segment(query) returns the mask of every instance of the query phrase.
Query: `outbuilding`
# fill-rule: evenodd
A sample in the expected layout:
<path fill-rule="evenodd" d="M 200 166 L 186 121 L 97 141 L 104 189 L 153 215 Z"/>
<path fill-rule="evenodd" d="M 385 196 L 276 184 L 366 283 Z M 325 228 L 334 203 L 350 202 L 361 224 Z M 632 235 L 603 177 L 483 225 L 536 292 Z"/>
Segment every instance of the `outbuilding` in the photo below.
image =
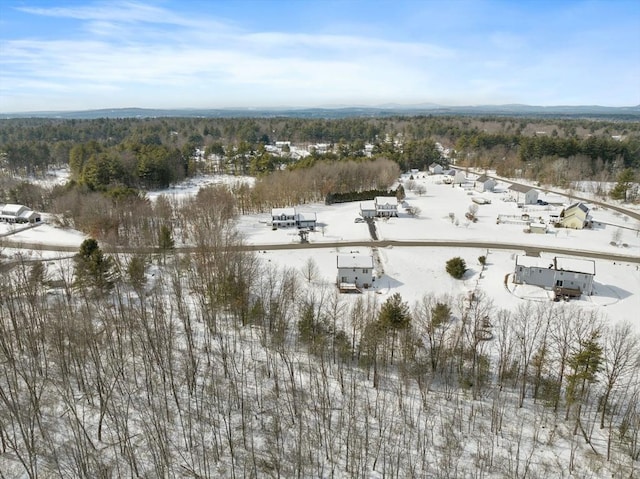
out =
<path fill-rule="evenodd" d="M 434 162 L 429 165 L 429 173 L 433 175 L 442 175 L 444 171 L 443 166 L 438 163 Z"/>

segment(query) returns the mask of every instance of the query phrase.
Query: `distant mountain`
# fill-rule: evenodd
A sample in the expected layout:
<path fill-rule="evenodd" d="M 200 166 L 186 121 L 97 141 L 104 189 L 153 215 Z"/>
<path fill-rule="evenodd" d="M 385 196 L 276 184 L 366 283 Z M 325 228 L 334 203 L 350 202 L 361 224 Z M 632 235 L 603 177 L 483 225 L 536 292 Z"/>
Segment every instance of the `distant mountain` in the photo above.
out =
<path fill-rule="evenodd" d="M 212 118 L 257 117 L 261 118 L 276 117 L 320 118 L 373 117 L 431 115 L 512 116 L 635 120 L 640 120 L 640 105 L 627 107 L 609 107 L 593 105 L 577 106 L 535 106 L 519 104 L 468 106 L 446 106 L 428 103 L 412 105 L 388 104 L 377 106 L 346 106 L 310 108 L 304 107 L 238 108 L 208 109 L 169 109 L 125 108 L 103 109 L 80 111 L 52 111 L 9 113 L 0 114 L 0 118 L 49 118 L 72 119 L 176 117 L 208 117 Z"/>

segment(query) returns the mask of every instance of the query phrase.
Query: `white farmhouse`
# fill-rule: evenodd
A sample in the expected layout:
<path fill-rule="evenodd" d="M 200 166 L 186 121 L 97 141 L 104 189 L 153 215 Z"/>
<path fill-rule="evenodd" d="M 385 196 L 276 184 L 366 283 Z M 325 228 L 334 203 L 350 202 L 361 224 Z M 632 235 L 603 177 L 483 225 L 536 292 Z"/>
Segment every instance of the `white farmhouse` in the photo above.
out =
<path fill-rule="evenodd" d="M 0 221 L 10 223 L 37 223 L 41 221 L 41 215 L 38 213 L 23 205 L 15 204 L 6 204 L 0 206 Z"/>
<path fill-rule="evenodd" d="M 271 223 L 274 229 L 279 228 L 293 227 L 304 228 L 314 230 L 317 222 L 317 218 L 315 213 L 299 213 L 292 207 L 287 208 L 273 208 L 271 215 Z"/>
<path fill-rule="evenodd" d="M 341 291 L 347 291 L 362 288 L 369 288 L 373 282 L 373 273 L 374 265 L 372 256 L 355 253 L 345 253 L 337 255 L 337 282 L 338 286 Z"/>
<path fill-rule="evenodd" d="M 396 197 L 380 197 L 375 198 L 374 203 L 375 201 L 376 216 L 381 217 L 385 217 L 398 216 L 398 201 Z"/>
<path fill-rule="evenodd" d="M 296 226 L 296 213 L 295 208 L 291 207 L 287 208 L 273 208 L 271 213 L 272 219 L 272 225 L 277 228 L 288 227 Z"/>

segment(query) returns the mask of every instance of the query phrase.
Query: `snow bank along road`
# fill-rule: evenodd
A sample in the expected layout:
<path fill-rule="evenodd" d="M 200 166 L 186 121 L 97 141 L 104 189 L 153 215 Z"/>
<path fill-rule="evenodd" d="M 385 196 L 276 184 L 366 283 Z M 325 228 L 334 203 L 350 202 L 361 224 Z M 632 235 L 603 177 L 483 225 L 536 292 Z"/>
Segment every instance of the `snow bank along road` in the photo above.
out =
<path fill-rule="evenodd" d="M 559 248 L 550 246 L 526 246 L 516 243 L 508 243 L 480 241 L 431 240 L 417 241 L 406 241 L 390 240 L 372 241 L 353 241 L 309 243 L 259 244 L 243 245 L 242 249 L 247 251 L 274 250 L 350 247 L 440 247 L 479 248 L 510 250 L 520 250 L 532 255 L 537 255 L 542 252 L 555 254 L 586 257 L 591 258 L 634 263 L 640 263 L 640 255 L 625 255 L 583 250 Z M 66 252 L 77 252 L 79 247 L 25 243 L 14 243 L 5 239 L 0 239 L 0 246 L 14 248 Z M 158 252 L 158 248 L 144 248 L 114 247 L 104 246 L 105 252 L 131 253 L 151 253 Z M 193 246 L 182 246 L 177 248 L 180 252 L 201 251 L 201 249 Z"/>

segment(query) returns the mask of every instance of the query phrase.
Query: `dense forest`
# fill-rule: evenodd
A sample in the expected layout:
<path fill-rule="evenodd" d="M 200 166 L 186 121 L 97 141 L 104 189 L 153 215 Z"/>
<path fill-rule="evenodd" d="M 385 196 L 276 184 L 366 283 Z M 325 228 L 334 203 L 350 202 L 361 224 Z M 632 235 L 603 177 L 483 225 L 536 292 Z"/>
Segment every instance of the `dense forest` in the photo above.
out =
<path fill-rule="evenodd" d="M 439 157 L 432 144 L 437 142 L 460 153 L 460 159 L 495 167 L 513 162 L 525 167 L 548 159 L 589 160 L 592 175 L 605 171 L 614 174 L 621 168 L 640 168 L 640 124 L 636 122 L 614 122 L 587 120 L 566 120 L 478 117 L 417 117 L 354 118 L 329 120 L 290 118 L 250 119 L 171 118 L 68 120 L 36 119 L 0 119 L 0 150 L 5 154 L 3 167 L 12 172 L 39 173 L 49 165 L 71 163 L 77 178 L 95 187 L 115 179 L 108 175 L 121 174 L 124 182 L 145 187 L 176 180 L 189 173 L 188 162 L 197 147 L 228 157 L 230 171 L 243 174 L 254 174 L 278 168 L 282 163 L 263 161 L 268 168 L 251 168 L 248 161 L 231 161 L 239 156 L 255 157 L 265 152 L 260 147 L 280 140 L 302 145 L 324 143 L 332 145 L 331 158 L 357 158 L 363 156 L 364 144 L 374 144 L 374 155 L 387 157 L 397 162 L 403 170 L 421 166 Z M 91 177 L 97 165 L 103 183 L 95 186 Z M 96 165 L 87 165 L 89 178 L 84 178 L 85 162 L 92 158 Z"/>

